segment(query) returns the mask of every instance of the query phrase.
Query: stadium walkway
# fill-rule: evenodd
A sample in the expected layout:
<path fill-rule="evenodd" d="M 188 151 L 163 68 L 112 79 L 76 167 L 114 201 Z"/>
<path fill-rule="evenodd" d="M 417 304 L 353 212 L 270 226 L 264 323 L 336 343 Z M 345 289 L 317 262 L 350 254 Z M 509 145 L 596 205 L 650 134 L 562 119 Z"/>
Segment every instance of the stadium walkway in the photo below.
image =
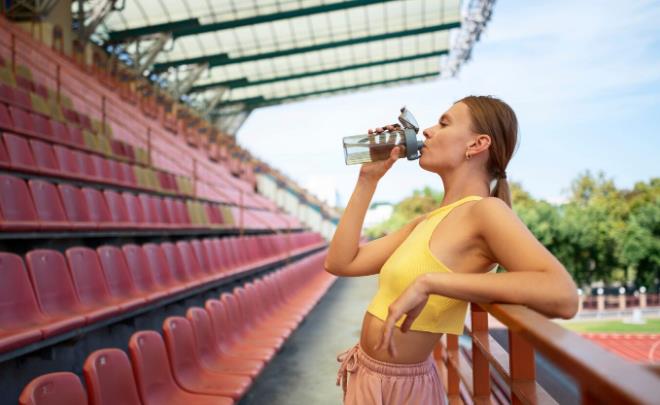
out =
<path fill-rule="evenodd" d="M 335 385 L 339 364 L 336 360 L 336 355 L 358 341 L 364 312 L 376 290 L 378 281 L 376 276 L 352 278 L 339 277 L 330 289 L 295 332 L 290 337 L 276 357 L 266 367 L 244 398 L 240 401 L 239 405 L 254 405 L 267 403 L 271 405 L 288 404 L 297 404 L 334 405 L 341 404 L 341 388 Z"/>

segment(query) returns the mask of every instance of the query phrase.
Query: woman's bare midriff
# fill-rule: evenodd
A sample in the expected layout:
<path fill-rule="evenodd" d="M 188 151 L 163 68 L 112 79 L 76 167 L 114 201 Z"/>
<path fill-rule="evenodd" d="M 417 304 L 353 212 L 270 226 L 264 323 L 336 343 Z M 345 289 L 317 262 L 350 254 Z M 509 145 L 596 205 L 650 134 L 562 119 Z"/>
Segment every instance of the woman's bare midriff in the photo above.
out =
<path fill-rule="evenodd" d="M 363 350 L 371 357 L 377 360 L 387 362 L 405 364 L 417 363 L 425 361 L 432 352 L 442 333 L 435 333 L 410 330 L 404 334 L 398 327 L 394 327 L 392 337 L 397 353 L 397 357 L 393 358 L 385 348 L 378 351 L 374 351 L 373 347 L 379 342 L 383 333 L 384 322 L 370 313 L 365 311 L 361 332 L 360 343 Z"/>

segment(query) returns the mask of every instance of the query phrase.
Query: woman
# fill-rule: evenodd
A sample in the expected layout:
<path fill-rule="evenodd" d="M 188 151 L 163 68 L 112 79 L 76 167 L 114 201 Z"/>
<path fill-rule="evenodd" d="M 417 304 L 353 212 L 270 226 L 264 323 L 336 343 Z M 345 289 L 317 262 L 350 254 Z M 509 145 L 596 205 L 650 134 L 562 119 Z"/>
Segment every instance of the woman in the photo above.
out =
<path fill-rule="evenodd" d="M 345 404 L 430 404 L 445 403 L 445 393 L 431 353 L 443 333 L 461 334 L 469 302 L 523 304 L 549 317 L 571 318 L 576 314 L 578 303 L 577 288 L 564 266 L 538 241 L 512 210 L 505 170 L 516 147 L 518 126 L 515 114 L 507 104 L 492 96 L 469 96 L 460 100 L 441 116 L 437 124 L 423 131 L 425 139 L 419 164 L 423 169 L 440 175 L 444 189 L 444 198 L 439 208 L 415 219 L 397 231 L 359 246 L 360 234 L 365 214 L 378 182 L 399 157 L 396 147 L 387 160 L 362 165 L 356 186 L 331 242 L 325 264 L 326 270 L 334 275 L 351 277 L 379 274 L 379 288 L 365 313 L 359 342 L 337 358 L 342 362 L 336 384 L 342 383 Z M 508 271 L 494 274 L 498 263 Z"/>

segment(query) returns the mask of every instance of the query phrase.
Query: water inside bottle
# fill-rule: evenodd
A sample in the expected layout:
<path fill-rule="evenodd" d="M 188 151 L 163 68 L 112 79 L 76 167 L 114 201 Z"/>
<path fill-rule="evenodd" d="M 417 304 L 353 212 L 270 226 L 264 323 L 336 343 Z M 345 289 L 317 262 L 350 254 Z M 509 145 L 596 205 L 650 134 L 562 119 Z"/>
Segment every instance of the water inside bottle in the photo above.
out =
<path fill-rule="evenodd" d="M 405 134 L 403 130 L 397 130 L 393 131 L 387 131 L 380 133 L 358 135 L 345 137 L 343 141 L 344 143 L 345 161 L 347 165 L 366 163 L 388 159 L 393 148 L 397 146 L 401 146 L 399 158 L 406 157 Z"/>

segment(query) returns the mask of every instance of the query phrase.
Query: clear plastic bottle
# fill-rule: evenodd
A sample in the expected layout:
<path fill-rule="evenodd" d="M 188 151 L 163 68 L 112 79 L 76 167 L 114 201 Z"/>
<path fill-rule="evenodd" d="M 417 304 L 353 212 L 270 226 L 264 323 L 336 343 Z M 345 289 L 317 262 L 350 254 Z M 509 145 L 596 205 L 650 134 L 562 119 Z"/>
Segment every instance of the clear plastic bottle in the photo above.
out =
<path fill-rule="evenodd" d="M 399 154 L 399 158 L 407 157 L 408 160 L 414 160 L 420 157 L 420 150 L 423 145 L 423 141 L 417 140 L 417 133 L 419 129 L 417 122 L 410 112 L 404 106 L 398 119 L 404 128 L 378 133 L 366 134 L 350 136 L 343 138 L 343 145 L 346 165 L 366 163 L 388 159 L 393 148 L 397 146 L 401 146 L 401 150 Z"/>

